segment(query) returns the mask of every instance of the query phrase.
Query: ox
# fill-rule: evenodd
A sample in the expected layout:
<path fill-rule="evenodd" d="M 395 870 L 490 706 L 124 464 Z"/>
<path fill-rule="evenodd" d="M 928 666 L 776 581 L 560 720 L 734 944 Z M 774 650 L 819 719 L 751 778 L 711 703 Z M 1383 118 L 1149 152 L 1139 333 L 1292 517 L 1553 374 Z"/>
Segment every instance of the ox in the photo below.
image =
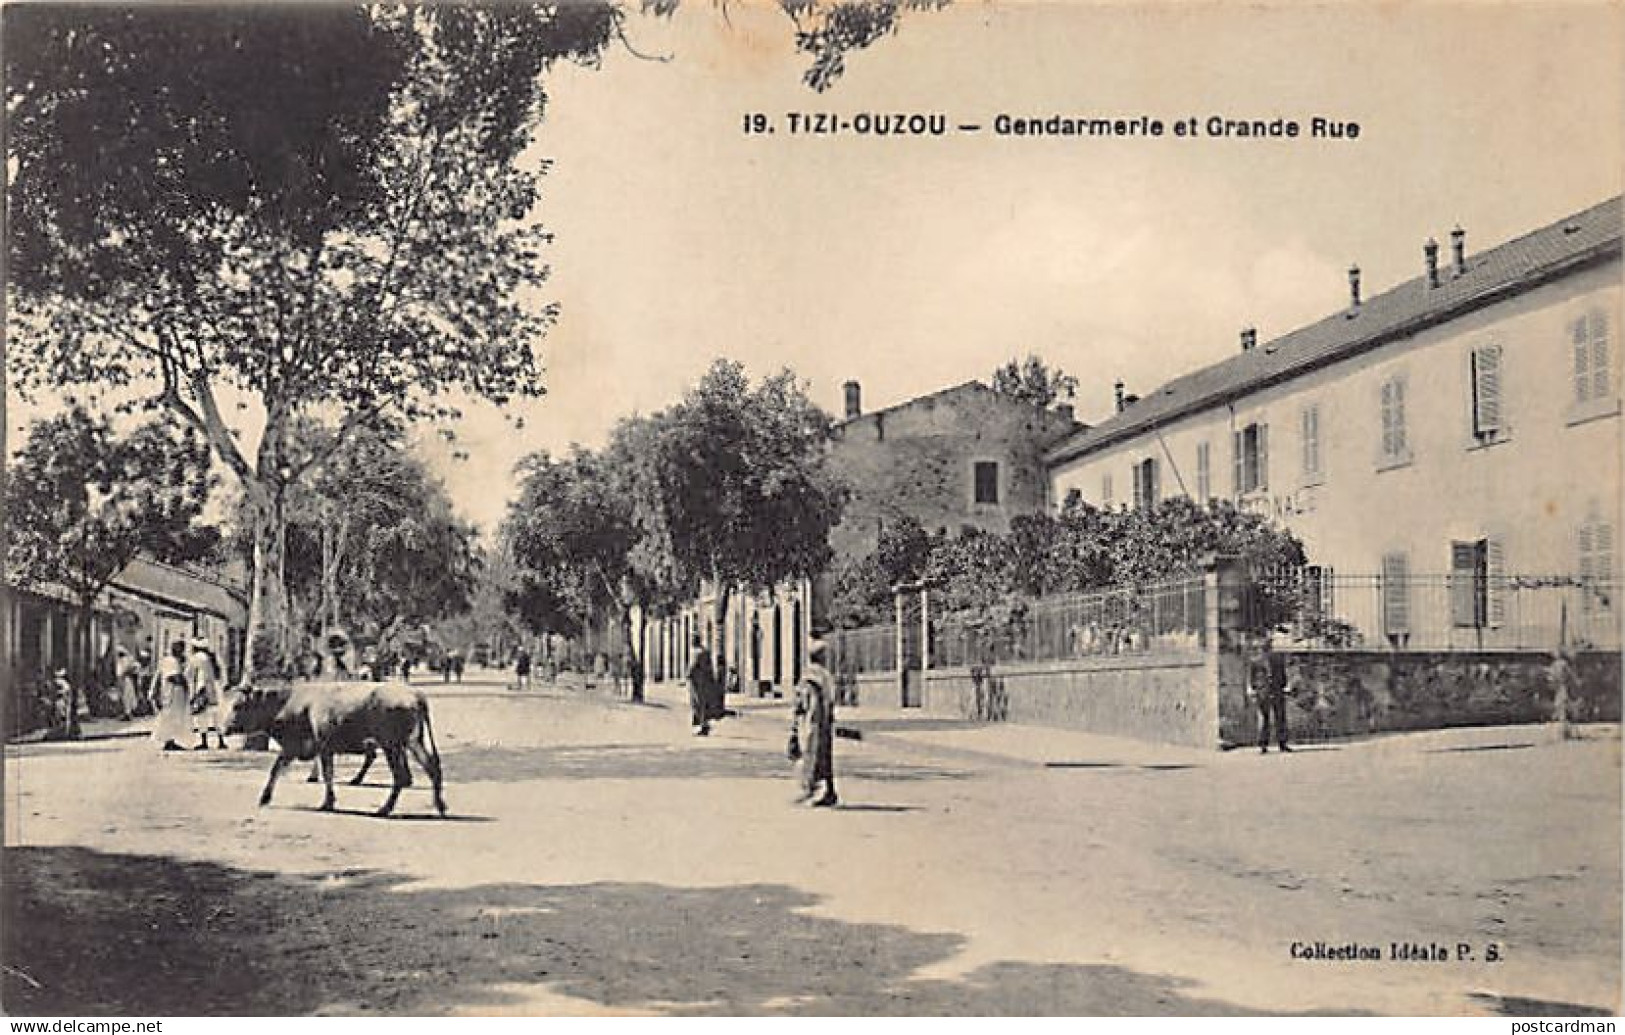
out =
<path fill-rule="evenodd" d="M 435 806 L 441 816 L 447 814 L 442 794 L 442 767 L 433 736 L 428 703 L 421 693 L 401 684 L 362 682 L 321 682 L 296 684 L 288 694 L 250 690 L 235 697 L 227 730 L 232 733 L 266 733 L 278 743 L 279 751 L 258 804 L 269 805 L 278 776 L 295 759 L 316 759 L 325 781 L 324 812 L 335 808 L 333 781 L 335 753 L 366 753 L 369 763 L 375 751 L 382 751 L 394 777 L 391 792 L 376 815 L 389 816 L 402 790 L 413 782 L 407 755 L 413 756 L 431 779 Z"/>

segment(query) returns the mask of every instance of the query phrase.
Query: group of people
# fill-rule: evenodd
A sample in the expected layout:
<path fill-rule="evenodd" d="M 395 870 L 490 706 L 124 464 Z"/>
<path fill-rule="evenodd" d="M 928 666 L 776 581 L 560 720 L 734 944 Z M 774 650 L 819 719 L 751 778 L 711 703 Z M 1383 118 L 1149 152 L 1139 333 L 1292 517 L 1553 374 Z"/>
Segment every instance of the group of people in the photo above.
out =
<path fill-rule="evenodd" d="M 825 641 L 815 639 L 808 646 L 808 663 L 796 690 L 786 755 L 791 762 L 801 762 L 800 792 L 795 801 L 815 807 L 830 807 L 838 804 L 833 763 L 833 744 L 835 737 L 835 679 L 825 666 L 827 647 Z M 712 724 L 727 716 L 723 682 L 719 680 L 704 641 L 696 639 L 687 676 L 691 709 L 691 723 L 697 736 L 709 736 Z"/>
<path fill-rule="evenodd" d="M 182 741 L 191 737 L 199 738 L 192 750 L 209 749 L 209 734 L 214 733 L 219 748 L 226 749 L 225 734 L 229 717 L 227 697 L 223 692 L 223 672 L 206 639 L 197 638 L 191 641 L 190 652 L 186 641 L 178 640 L 172 642 L 170 652 L 160 659 L 150 685 L 150 696 L 157 710 L 158 718 L 151 739 L 165 751 L 186 750 Z"/>

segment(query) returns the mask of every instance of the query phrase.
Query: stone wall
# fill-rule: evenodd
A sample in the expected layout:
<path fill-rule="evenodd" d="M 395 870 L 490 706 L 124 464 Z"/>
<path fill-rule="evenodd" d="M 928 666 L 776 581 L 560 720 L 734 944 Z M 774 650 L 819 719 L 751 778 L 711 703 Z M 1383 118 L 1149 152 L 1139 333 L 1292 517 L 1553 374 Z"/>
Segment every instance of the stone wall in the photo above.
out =
<path fill-rule="evenodd" d="M 1294 739 L 1308 741 L 1379 732 L 1549 721 L 1552 714 L 1552 690 L 1546 673 L 1552 657 L 1544 652 L 1419 652 L 1343 651 L 1335 652 L 1285 652 L 1290 684 L 1300 689 L 1289 699 L 1288 718 Z M 1570 716 L 1578 721 L 1618 721 L 1621 713 L 1621 656 L 1615 651 L 1578 652 L 1574 661 L 1580 691 Z M 1226 744 L 1251 743 L 1256 739 L 1257 717 L 1240 695 L 1224 695 L 1221 700 L 1221 728 Z"/>
<path fill-rule="evenodd" d="M 990 672 L 963 668 L 932 670 L 926 680 L 924 706 L 930 712 L 965 718 L 1087 730 L 1103 734 L 1200 747 L 1217 747 L 1218 713 L 1215 673 L 1211 655 L 1140 655 L 1003 666 Z"/>

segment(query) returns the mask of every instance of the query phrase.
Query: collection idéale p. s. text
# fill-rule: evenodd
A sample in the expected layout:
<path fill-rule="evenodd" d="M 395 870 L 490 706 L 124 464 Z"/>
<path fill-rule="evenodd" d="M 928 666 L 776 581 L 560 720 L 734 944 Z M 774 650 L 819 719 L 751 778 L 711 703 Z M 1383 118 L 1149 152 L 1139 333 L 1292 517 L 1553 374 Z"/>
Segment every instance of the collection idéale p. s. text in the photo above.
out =
<path fill-rule="evenodd" d="M 1191 115 L 1171 119 L 1146 114 L 1105 116 L 1065 114 L 1013 115 L 1000 112 L 990 119 L 958 118 L 943 112 L 862 111 L 858 112 L 794 111 L 776 114 L 754 111 L 741 114 L 741 129 L 746 136 L 806 136 L 929 137 L 984 136 L 1008 138 L 1297 140 L 1355 141 L 1361 137 L 1362 125 L 1351 119 L 1325 115 L 1242 117 L 1221 114 Z"/>

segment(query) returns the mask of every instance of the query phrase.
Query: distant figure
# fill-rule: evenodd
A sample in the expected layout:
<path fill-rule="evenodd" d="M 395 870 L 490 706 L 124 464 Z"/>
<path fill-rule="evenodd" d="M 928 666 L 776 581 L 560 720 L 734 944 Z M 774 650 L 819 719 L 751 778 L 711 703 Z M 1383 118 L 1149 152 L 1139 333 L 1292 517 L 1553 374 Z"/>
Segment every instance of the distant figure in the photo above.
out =
<path fill-rule="evenodd" d="M 226 749 L 224 734 L 229 716 L 224 715 L 225 704 L 219 683 L 219 672 L 206 640 L 198 638 L 193 641 L 193 650 L 186 667 L 185 675 L 190 694 L 190 711 L 194 718 L 193 725 L 200 738 L 193 750 L 206 750 L 209 746 L 209 731 L 214 731 L 220 749 Z"/>
<path fill-rule="evenodd" d="M 186 750 L 179 741 L 193 730 L 190 689 L 186 677 L 186 648 L 183 641 L 177 640 L 171 644 L 170 652 L 159 660 L 152 682 L 151 695 L 158 709 L 158 720 L 152 732 L 152 740 L 165 751 L 177 751 Z"/>
<path fill-rule="evenodd" d="M 140 711 L 139 676 L 138 665 L 127 649 L 121 645 L 115 648 L 114 671 L 115 686 L 122 717 L 126 722 L 136 716 Z"/>
<path fill-rule="evenodd" d="M 403 655 L 400 662 L 400 671 L 402 681 L 409 684 L 411 681 L 411 670 L 414 664 L 414 659 L 409 655 Z"/>
<path fill-rule="evenodd" d="M 691 712 L 691 724 L 696 727 L 695 736 L 709 736 L 710 722 L 714 708 L 713 699 L 715 675 L 708 652 L 703 642 L 696 638 L 693 642 L 693 657 L 687 674 Z"/>
<path fill-rule="evenodd" d="M 514 665 L 517 689 L 521 691 L 527 691 L 531 689 L 532 658 L 527 648 L 521 647 L 515 655 Z"/>
<path fill-rule="evenodd" d="M 1287 685 L 1285 659 L 1273 651 L 1270 637 L 1266 634 L 1261 640 L 1248 668 L 1248 692 L 1254 699 L 1259 711 L 1259 753 L 1267 753 L 1272 724 L 1278 748 L 1283 752 L 1290 752 L 1286 714 Z"/>
<path fill-rule="evenodd" d="M 460 650 L 455 650 L 451 653 L 450 660 L 451 666 L 454 677 L 457 682 L 462 682 L 466 660 L 464 656 Z"/>
<path fill-rule="evenodd" d="M 829 807 L 838 804 L 833 767 L 833 745 L 835 726 L 834 679 L 824 665 L 827 649 L 824 640 L 814 640 L 808 645 L 809 664 L 797 689 L 790 730 L 788 755 L 792 761 L 802 760 L 802 793 L 797 800 L 815 807 Z M 807 727 L 805 750 L 800 741 L 800 724 L 805 716 Z"/>
<path fill-rule="evenodd" d="M 1578 689 L 1578 678 L 1569 649 L 1563 645 L 1553 652 L 1552 659 L 1547 669 L 1547 679 L 1552 695 L 1552 708 L 1551 717 L 1559 739 L 1566 740 L 1575 738 L 1571 722 L 1577 703 Z"/>

